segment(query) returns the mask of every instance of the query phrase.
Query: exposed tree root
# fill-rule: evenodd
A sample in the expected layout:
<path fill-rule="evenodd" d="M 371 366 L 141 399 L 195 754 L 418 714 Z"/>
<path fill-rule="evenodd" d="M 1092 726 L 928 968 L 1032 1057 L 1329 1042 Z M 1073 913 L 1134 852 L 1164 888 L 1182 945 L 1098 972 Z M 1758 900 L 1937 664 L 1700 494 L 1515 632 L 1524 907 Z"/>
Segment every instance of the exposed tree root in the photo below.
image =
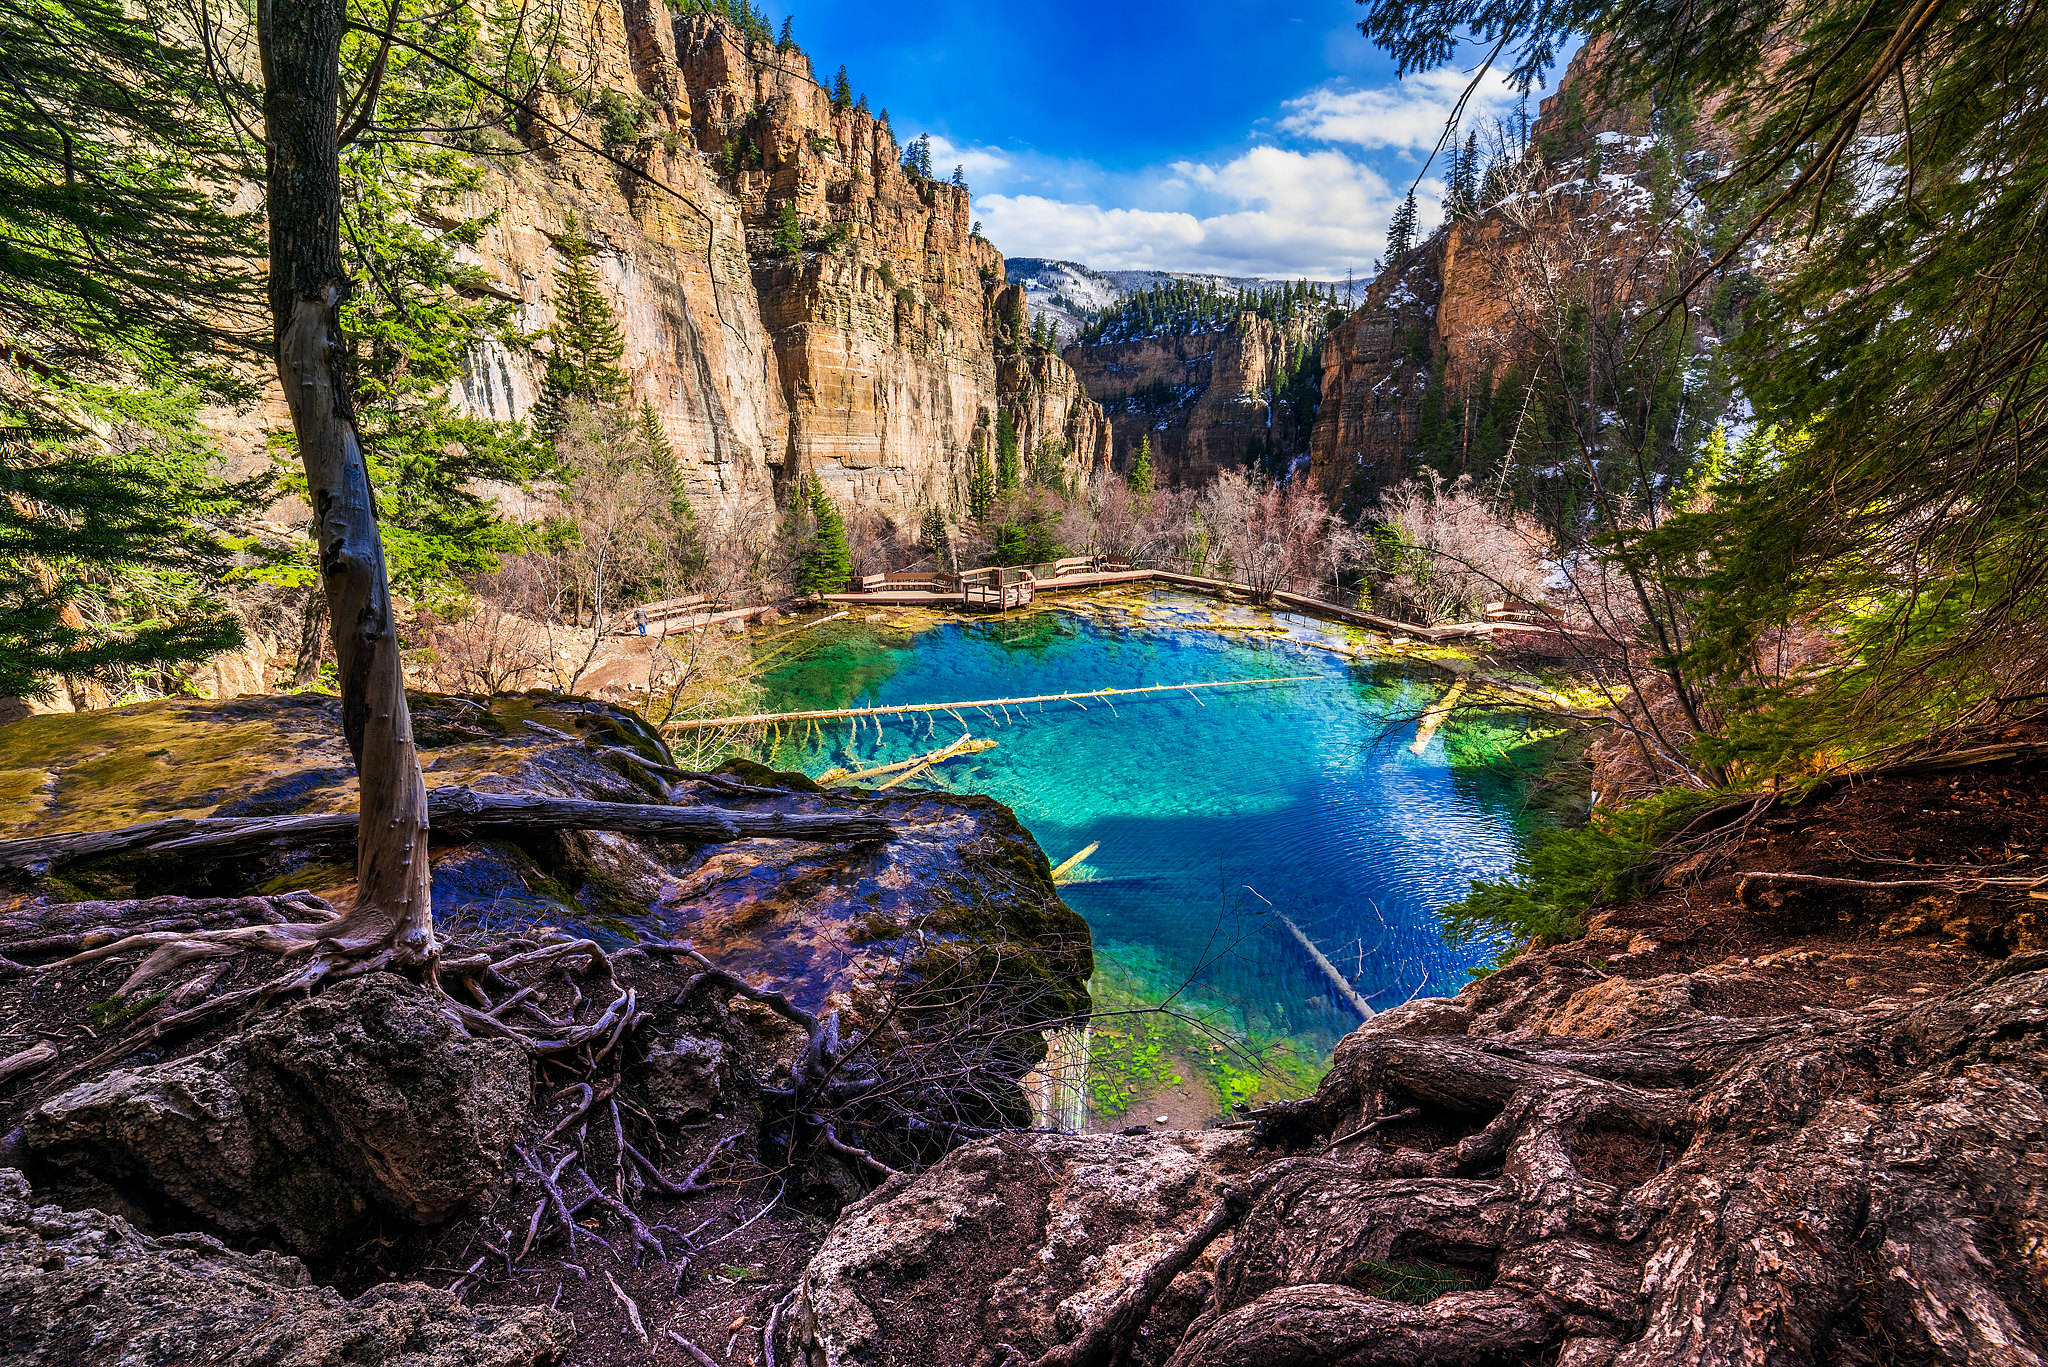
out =
<path fill-rule="evenodd" d="M 1121 1358 L 1164 1288 L 1226 1229 L 1236 1235 L 1216 1274 L 1213 1301 L 1180 1342 L 1173 1367 L 1389 1367 L 1543 1361 L 1635 1367 L 1831 1361 L 2042 1363 L 2041 1290 L 2048 1277 L 2048 1063 L 2037 1043 L 2048 1022 L 2048 955 L 2027 955 L 1941 1001 L 1764 1020 L 1702 1018 L 1613 1040 L 1402 1035 L 1399 1020 L 1348 1039 L 1315 1102 L 1268 1113 L 1267 1142 L 1344 1144 L 1419 1122 L 1464 1135 L 1425 1150 L 1381 1142 L 1350 1161 L 1305 1156 L 1276 1162 L 1234 1186 L 1194 1233 L 1093 1311 L 1080 1332 L 1033 1367 L 1103 1367 Z M 1434 1270 L 1419 1304 L 1404 1299 L 1376 1277 L 1419 1262 Z M 1581 1171 L 1586 1151 L 1638 1155 L 1619 1170 Z"/>

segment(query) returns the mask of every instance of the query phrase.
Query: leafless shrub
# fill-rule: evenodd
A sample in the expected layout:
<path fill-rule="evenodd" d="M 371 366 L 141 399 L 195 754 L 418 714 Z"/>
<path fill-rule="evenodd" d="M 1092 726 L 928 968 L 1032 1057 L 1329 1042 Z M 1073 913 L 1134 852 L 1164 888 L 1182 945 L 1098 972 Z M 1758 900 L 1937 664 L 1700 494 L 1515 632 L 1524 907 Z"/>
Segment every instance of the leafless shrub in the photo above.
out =
<path fill-rule="evenodd" d="M 732 715 L 751 711 L 759 693 L 753 682 L 754 665 L 751 647 L 746 638 L 706 626 L 658 635 L 649 639 L 645 715 L 657 724 L 697 717 Z"/>
<path fill-rule="evenodd" d="M 852 572 L 856 577 L 887 572 L 922 554 L 913 537 L 906 539 L 900 530 L 865 492 L 856 495 L 853 505 L 844 515 Z"/>
<path fill-rule="evenodd" d="M 1221 471 L 1202 492 L 1197 504 L 1209 529 L 1210 551 L 1217 573 L 1266 594 L 1297 584 L 1313 585 L 1322 579 L 1326 539 L 1336 522 L 1328 503 L 1303 481 L 1262 483 L 1233 468 Z"/>
<path fill-rule="evenodd" d="M 558 688 L 573 693 L 608 641 L 641 631 L 634 609 L 639 603 L 676 597 L 685 590 L 692 570 L 690 550 L 671 530 L 676 494 L 668 478 L 629 432 L 587 410 L 572 415 L 556 447 L 570 475 L 562 497 L 562 517 L 543 557 L 554 602 L 544 621 L 569 626 L 571 639 L 550 641 Z"/>
<path fill-rule="evenodd" d="M 1374 589 L 1393 611 L 1405 610 L 1426 623 L 1480 618 L 1489 599 L 1535 602 L 1543 600 L 1550 571 L 1545 559 L 1550 550 L 1549 540 L 1534 517 L 1489 498 L 1466 475 L 1448 483 L 1431 470 L 1383 493 L 1378 510 L 1380 530 L 1371 549 Z"/>
<path fill-rule="evenodd" d="M 713 601 L 724 606 L 744 606 L 779 598 L 786 590 L 793 560 L 780 533 L 780 519 L 772 499 L 764 490 L 750 489 L 729 492 L 703 519 L 706 588 Z"/>
<path fill-rule="evenodd" d="M 435 658 L 433 670 L 438 686 L 446 690 L 493 695 L 538 686 L 550 662 L 549 634 L 545 622 L 556 606 L 552 575 L 545 558 L 522 555 L 508 558 L 498 571 L 478 576 L 469 585 L 469 596 L 431 629 Z"/>

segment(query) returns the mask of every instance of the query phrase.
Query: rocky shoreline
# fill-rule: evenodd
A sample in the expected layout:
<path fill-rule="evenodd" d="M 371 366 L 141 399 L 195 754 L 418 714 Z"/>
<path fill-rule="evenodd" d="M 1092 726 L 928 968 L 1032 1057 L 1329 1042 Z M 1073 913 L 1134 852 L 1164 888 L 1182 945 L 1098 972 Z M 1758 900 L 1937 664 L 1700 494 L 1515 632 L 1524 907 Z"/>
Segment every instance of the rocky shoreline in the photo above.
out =
<path fill-rule="evenodd" d="M 323 868 L 320 850 L 274 852 L 229 868 L 154 869 L 132 856 L 46 875 L 8 898 L 7 1056 L 40 1038 L 50 1053 L 0 1081 L 0 1293 L 10 1307 L 0 1363 L 464 1363 L 1084 1364 L 2029 1362 L 2040 1357 L 2048 960 L 2031 899 L 1996 887 L 1932 892 L 1896 870 L 1983 865 L 2039 839 L 2048 805 L 2040 748 L 2024 738 L 1974 765 L 1901 771 L 1774 810 L 1644 897 L 1601 911 L 1583 941 L 1527 953 L 1459 994 L 1390 1010 L 1346 1039 L 1315 1098 L 1265 1108 L 1242 1130 L 1070 1136 L 1026 1130 L 1015 1083 L 1036 1059 L 1029 1027 L 1073 1009 L 1089 960 L 1036 849 L 996 804 L 928 792 L 884 801 L 901 832 L 883 849 L 757 839 L 721 846 L 572 832 L 523 852 L 456 844 L 434 852 L 453 960 L 498 942 L 497 977 L 468 979 L 474 1010 L 405 977 L 375 972 L 181 1032 L 151 1033 L 194 998 L 235 988 L 232 960 L 195 958 L 158 993 L 121 996 L 132 962 L 55 965 L 93 935 L 70 928 L 174 875 L 223 893 L 197 915 L 303 915 L 266 882 Z M 639 783 L 600 753 L 631 732 L 614 712 L 570 700 L 533 700 L 420 710 L 435 781 L 592 795 Z M 274 728 L 262 757 L 301 808 L 333 795 L 316 741 L 293 753 L 290 699 L 143 712 L 175 762 L 127 775 L 163 811 L 214 811 L 251 793 L 230 770 L 257 726 Z M 70 743 L 0 729 L 0 774 L 48 760 L 15 828 L 68 819 L 71 779 L 109 747 L 110 713 Z M 868 801 L 753 770 L 691 781 L 690 799 L 817 809 Z M 601 1020 L 606 1002 L 630 1004 L 577 1048 L 538 1054 L 477 1024 L 528 1009 L 564 1024 Z M 530 918 L 518 930 L 452 891 L 488 862 L 549 873 L 497 885 Z M 649 920 L 599 946 L 587 933 L 635 899 Z M 238 728 L 235 755 L 202 757 L 207 726 Z M 822 1058 L 845 1094 L 803 1093 Z"/>

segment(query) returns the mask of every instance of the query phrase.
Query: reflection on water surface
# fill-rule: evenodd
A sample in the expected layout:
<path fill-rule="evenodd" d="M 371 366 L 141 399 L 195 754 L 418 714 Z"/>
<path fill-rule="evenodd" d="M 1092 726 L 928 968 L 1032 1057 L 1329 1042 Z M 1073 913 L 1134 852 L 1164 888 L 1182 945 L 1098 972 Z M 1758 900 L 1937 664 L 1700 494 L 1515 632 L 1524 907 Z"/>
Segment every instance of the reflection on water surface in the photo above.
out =
<path fill-rule="evenodd" d="M 914 633 L 854 622 L 818 627 L 816 642 L 766 675 L 768 711 L 996 698 L 1158 684 L 1308 674 L 1311 683 L 1029 706 L 966 716 L 971 730 L 1000 744 L 919 777 L 917 784 L 988 794 L 1012 808 L 1056 864 L 1093 842 L 1098 845 L 1061 891 L 1093 928 L 1099 956 L 1118 974 L 1166 992 L 1196 974 L 1200 1001 L 1227 1004 L 1241 1030 L 1294 1037 L 1319 1059 L 1357 1019 L 1275 914 L 1291 917 L 1376 1007 L 1459 989 L 1490 946 L 1447 947 L 1434 913 L 1477 878 L 1505 874 L 1517 844 L 1516 787 L 1504 774 L 1449 763 L 1445 743 L 1459 744 L 1455 725 L 1413 755 L 1414 717 L 1441 690 L 1443 675 L 1353 659 L 1306 642 L 1343 640 L 1335 628 L 1165 592 L 1101 607 L 1076 604 L 1005 619 L 947 621 Z M 771 762 L 817 775 L 830 767 L 863 768 L 933 749 L 960 729 L 944 715 L 843 722 L 777 749 Z M 1215 630 L 1217 624 L 1288 630 Z"/>

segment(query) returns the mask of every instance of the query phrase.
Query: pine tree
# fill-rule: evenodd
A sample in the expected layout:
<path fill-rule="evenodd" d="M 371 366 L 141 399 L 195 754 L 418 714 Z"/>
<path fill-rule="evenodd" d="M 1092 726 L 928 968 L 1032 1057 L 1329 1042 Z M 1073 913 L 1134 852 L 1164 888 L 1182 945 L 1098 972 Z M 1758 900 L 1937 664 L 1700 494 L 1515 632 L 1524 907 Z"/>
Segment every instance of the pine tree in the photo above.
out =
<path fill-rule="evenodd" d="M 1013 354 L 1021 353 L 1026 335 L 1025 309 L 1022 289 L 1016 289 L 1010 297 L 1009 316 L 1006 320 L 1009 330 L 1009 348 Z"/>
<path fill-rule="evenodd" d="M 0 433 L 0 697 L 49 698 L 53 676 L 123 682 L 130 671 L 203 658 L 241 644 L 242 626 L 220 592 L 224 575 L 234 562 L 233 545 L 213 528 L 226 519 L 252 515 L 264 500 L 261 487 L 222 484 L 211 475 L 213 452 L 194 431 L 184 450 L 110 450 L 61 429 L 17 426 Z M 27 416 L 0 410 L 17 423 Z"/>
<path fill-rule="evenodd" d="M 582 232 L 573 213 L 569 215 L 557 246 L 565 263 L 558 285 L 557 323 L 547 332 L 553 343 L 535 413 L 536 427 L 550 438 L 559 435 L 571 405 L 581 403 L 597 409 L 614 408 L 626 402 L 631 383 L 619 365 L 624 353 L 623 333 L 590 265 L 596 249 Z"/>
<path fill-rule="evenodd" d="M 990 463 L 985 439 L 977 442 L 973 454 L 968 487 L 969 516 L 976 523 L 985 522 L 991 510 L 995 494 L 995 478 Z"/>
<path fill-rule="evenodd" d="M 1454 160 L 1451 192 L 1448 207 L 1453 218 L 1469 217 L 1479 209 L 1479 190 L 1480 156 L 1476 132 L 1469 133 L 1462 149 Z"/>
<path fill-rule="evenodd" d="M 675 464 L 674 451 L 650 398 L 643 397 L 636 428 L 636 434 L 650 467 L 662 471 L 673 469 Z"/>
<path fill-rule="evenodd" d="M 1388 263 L 1394 265 L 1412 248 L 1417 225 L 1417 209 L 1413 190 L 1411 190 L 1395 214 L 1389 229 L 1388 248 Z"/>
<path fill-rule="evenodd" d="M 773 232 L 773 245 L 777 254 L 786 257 L 794 257 L 801 254 L 804 244 L 804 228 L 793 199 L 784 202 L 778 211 Z"/>
<path fill-rule="evenodd" d="M 998 413 L 996 436 L 997 454 L 995 472 L 995 487 L 998 494 L 1009 494 L 1018 488 L 1022 478 L 1020 443 L 1014 420 L 1006 409 Z"/>
<path fill-rule="evenodd" d="M 203 54 L 116 0 L 14 0 L 0 7 L 0 301 L 0 696 L 50 697 L 52 675 L 101 675 L 120 685 L 133 670 L 160 670 L 238 645 L 240 629 L 219 588 L 232 559 L 223 530 L 258 512 L 270 496 L 258 486 L 222 484 L 215 452 L 196 419 L 204 385 L 226 379 L 221 358 L 269 331 L 251 261 L 261 254 L 262 216 L 226 211 L 210 189 L 250 175 L 212 96 Z"/>
<path fill-rule="evenodd" d="M 785 17 L 777 42 L 777 53 L 785 53 L 794 50 L 797 46 L 793 36 L 793 15 Z"/>
<path fill-rule="evenodd" d="M 956 165 L 952 173 L 951 182 L 956 187 L 965 188 L 967 184 L 964 174 L 964 165 Z"/>
<path fill-rule="evenodd" d="M 806 592 L 828 594 L 843 591 L 851 576 L 851 560 L 843 520 L 836 506 L 814 478 L 806 476 L 799 495 L 809 507 L 814 526 L 811 540 L 800 561 L 797 576 L 798 587 Z"/>
<path fill-rule="evenodd" d="M 943 571 L 952 569 L 947 519 L 936 504 L 926 509 L 922 519 L 920 533 L 920 547 L 924 553 L 931 556 L 939 569 Z"/>
<path fill-rule="evenodd" d="M 685 583 L 701 583 L 708 561 L 693 505 L 689 501 L 681 469 L 651 399 L 643 398 L 635 433 L 643 460 L 668 489 L 670 553 L 681 570 Z"/>
<path fill-rule="evenodd" d="M 1142 497 L 1149 497 L 1154 490 L 1155 474 L 1151 460 L 1149 432 L 1141 437 L 1140 449 L 1127 474 L 1127 480 L 1130 488 Z"/>
<path fill-rule="evenodd" d="M 839 69 L 832 88 L 831 101 L 832 107 L 835 111 L 844 112 L 853 109 L 853 97 L 846 67 L 842 64 Z"/>
<path fill-rule="evenodd" d="M 1046 349 L 1049 345 L 1046 333 L 1046 315 L 1042 312 L 1033 317 L 1031 328 L 1031 338 L 1033 345 L 1041 349 Z"/>
<path fill-rule="evenodd" d="M 921 134 L 909 144 L 902 155 L 901 163 L 906 172 L 917 178 L 927 180 L 932 178 L 930 143 L 929 133 Z"/>

